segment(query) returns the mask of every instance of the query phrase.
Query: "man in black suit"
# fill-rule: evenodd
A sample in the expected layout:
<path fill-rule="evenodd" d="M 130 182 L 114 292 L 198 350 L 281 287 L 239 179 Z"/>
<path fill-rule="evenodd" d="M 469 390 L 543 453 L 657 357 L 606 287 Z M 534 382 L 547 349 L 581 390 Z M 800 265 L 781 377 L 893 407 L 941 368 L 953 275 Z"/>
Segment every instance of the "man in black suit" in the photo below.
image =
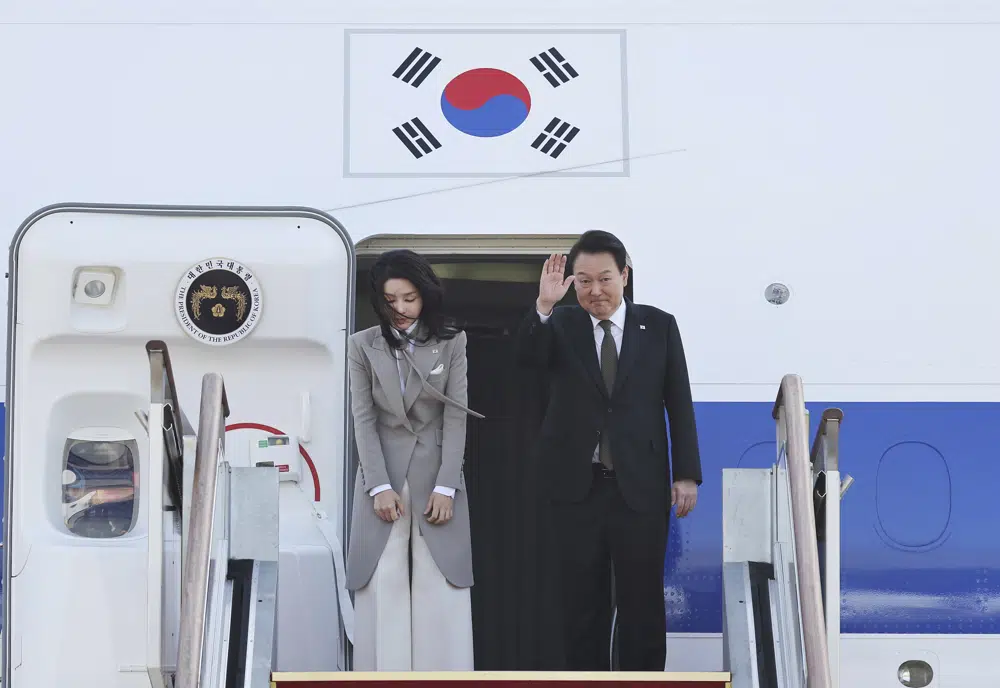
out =
<path fill-rule="evenodd" d="M 618 615 L 620 669 L 662 672 L 666 657 L 663 573 L 670 508 L 676 507 L 678 517 L 685 517 L 695 506 L 701 473 L 693 404 L 682 342 L 674 316 L 651 306 L 634 304 L 623 297 L 629 275 L 624 245 L 610 233 L 595 230 L 583 234 L 567 257 L 553 254 L 544 264 L 537 301 L 517 334 L 517 359 L 522 364 L 545 372 L 550 382 L 550 398 L 537 447 L 544 488 L 551 498 L 558 542 L 564 605 L 566 657 L 569 670 L 610 670 L 611 584 L 613 566 Z M 579 306 L 555 307 L 574 283 Z M 664 408 L 669 418 L 673 462 L 671 476 Z"/>

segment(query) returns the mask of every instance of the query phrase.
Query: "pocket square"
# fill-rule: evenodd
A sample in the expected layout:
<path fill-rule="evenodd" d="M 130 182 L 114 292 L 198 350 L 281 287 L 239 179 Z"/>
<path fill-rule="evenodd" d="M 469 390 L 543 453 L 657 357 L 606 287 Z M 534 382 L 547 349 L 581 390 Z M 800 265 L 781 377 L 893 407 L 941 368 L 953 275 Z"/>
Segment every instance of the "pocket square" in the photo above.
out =
<path fill-rule="evenodd" d="M 443 364 L 438 364 L 435 368 L 431 370 L 429 374 L 431 375 L 435 375 L 439 374 L 443 372 L 444 368 Z"/>

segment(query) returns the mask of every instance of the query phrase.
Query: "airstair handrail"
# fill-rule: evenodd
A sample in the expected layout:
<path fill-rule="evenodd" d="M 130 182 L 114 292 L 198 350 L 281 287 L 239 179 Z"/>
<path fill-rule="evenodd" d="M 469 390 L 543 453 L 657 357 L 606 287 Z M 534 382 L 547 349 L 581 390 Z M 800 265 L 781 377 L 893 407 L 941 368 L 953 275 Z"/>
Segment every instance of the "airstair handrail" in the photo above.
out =
<path fill-rule="evenodd" d="M 845 414 L 838 408 L 827 408 L 823 413 L 811 447 L 810 458 L 815 467 L 817 459 L 822 453 L 823 465 L 816 470 L 839 470 L 839 428 Z"/>
<path fill-rule="evenodd" d="M 181 411 L 170 355 L 166 343 L 160 340 L 152 340 L 146 343 L 146 350 L 151 363 L 155 362 L 156 366 L 151 366 L 151 387 L 153 394 L 152 403 L 172 403 L 179 417 L 183 421 L 177 429 L 180 440 L 185 435 L 191 435 L 195 431 Z"/>
<path fill-rule="evenodd" d="M 184 436 L 194 435 L 194 430 L 180 406 L 170 355 L 166 343 L 160 340 L 150 340 L 145 346 L 150 366 L 150 386 L 151 392 L 150 403 L 164 405 L 163 432 L 169 475 L 168 492 L 176 508 L 183 509 L 183 468 L 182 464 L 184 441 Z"/>
<path fill-rule="evenodd" d="M 225 419 L 230 415 L 223 378 L 218 373 L 208 373 L 203 377 L 194 472 L 194 482 L 191 503 L 188 507 L 191 514 L 190 528 L 183 565 L 177 688 L 200 688 L 205 639 L 205 624 L 209 590 L 209 573 L 213 542 L 213 527 L 215 520 L 218 466 L 225 435 Z"/>
<path fill-rule="evenodd" d="M 832 688 L 824 614 L 815 517 L 813 506 L 813 484 L 810 460 L 809 432 L 802 380 L 798 375 L 790 374 L 782 378 L 773 410 L 773 417 L 784 425 L 785 454 L 790 483 L 791 508 L 801 620 L 808 688 Z"/>
<path fill-rule="evenodd" d="M 176 646 L 164 639 L 172 638 L 177 628 L 165 628 L 164 623 L 175 624 L 175 613 L 164 613 L 165 609 L 175 610 L 179 600 L 180 587 L 174 569 L 179 566 L 177 558 L 165 556 L 167 541 L 175 523 L 175 515 L 183 513 L 183 465 L 184 435 L 193 436 L 194 432 L 180 408 L 169 352 L 165 341 L 153 340 L 146 343 L 150 377 L 149 411 L 137 411 L 136 416 L 145 429 L 149 439 L 147 461 L 150 485 L 165 484 L 166 490 L 152 489 L 144 498 L 148 515 L 147 560 L 146 632 L 147 672 L 153 687 L 168 685 L 168 678 L 176 664 Z"/>
<path fill-rule="evenodd" d="M 820 561 L 823 590 L 824 612 L 832 688 L 840 687 L 841 570 L 840 546 L 841 542 L 841 500 L 843 493 L 853 479 L 849 476 L 841 478 L 839 459 L 840 429 L 845 415 L 840 408 L 827 408 L 823 413 L 813 441 L 811 459 L 815 483 L 813 500 L 817 531 L 817 542 L 822 554 Z"/>

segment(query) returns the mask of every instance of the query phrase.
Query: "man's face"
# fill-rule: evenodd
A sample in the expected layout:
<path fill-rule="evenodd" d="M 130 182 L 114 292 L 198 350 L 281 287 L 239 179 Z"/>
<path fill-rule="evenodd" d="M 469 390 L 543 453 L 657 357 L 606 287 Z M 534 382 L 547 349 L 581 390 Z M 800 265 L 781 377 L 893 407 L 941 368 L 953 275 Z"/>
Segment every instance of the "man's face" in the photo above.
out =
<path fill-rule="evenodd" d="M 573 266 L 576 292 L 579 303 L 589 313 L 597 319 L 608 319 L 621 305 L 628 278 L 628 268 L 619 271 L 613 255 L 609 253 L 600 253 L 594 254 L 580 253 L 576 258 Z"/>

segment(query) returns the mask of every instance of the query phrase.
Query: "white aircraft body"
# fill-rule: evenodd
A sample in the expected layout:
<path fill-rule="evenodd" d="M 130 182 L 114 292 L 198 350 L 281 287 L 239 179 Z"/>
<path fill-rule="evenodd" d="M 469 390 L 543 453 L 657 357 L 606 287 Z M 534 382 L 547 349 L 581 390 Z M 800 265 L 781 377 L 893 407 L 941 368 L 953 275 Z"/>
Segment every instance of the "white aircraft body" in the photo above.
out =
<path fill-rule="evenodd" d="M 771 409 L 777 382 L 789 371 L 801 375 L 815 426 L 824 407 L 843 409 L 840 467 L 856 481 L 841 503 L 839 682 L 856 688 L 978 686 L 991 680 L 1000 643 L 1000 465 L 995 456 L 1000 399 L 996 316 L 1000 157 L 1000 4 L 971 1 L 672 2 L 365 1 L 256 3 L 33 0 L 0 4 L 0 223 L 12 241 L 4 527 L 4 686 L 70 685 L 148 686 L 149 547 L 171 536 L 151 531 L 140 485 L 146 484 L 148 433 L 136 411 L 150 408 L 150 341 L 168 347 L 181 408 L 195 421 L 203 373 L 222 373 L 229 402 L 225 457 L 234 467 L 282 457 L 275 671 L 335 671 L 347 668 L 341 567 L 354 474 L 344 355 L 347 334 L 372 324 L 366 273 L 375 254 L 405 246 L 429 255 L 448 286 L 449 304 L 470 335 L 470 405 L 488 418 L 471 422 L 467 471 L 476 537 L 476 659 L 486 668 L 539 668 L 545 624 L 539 618 L 553 587 L 536 573 L 545 552 L 524 450 L 541 406 L 531 379 L 517 378 L 508 360 L 513 329 L 533 303 L 541 261 L 590 227 L 612 230 L 630 250 L 630 298 L 674 313 L 681 328 L 696 402 L 705 482 L 692 517 L 672 520 L 664 580 L 670 671 L 718 671 L 723 664 L 722 469 L 769 467 L 776 455 Z M 176 304 L 197 285 L 201 267 L 252 275 L 240 331 L 206 331 Z"/>

